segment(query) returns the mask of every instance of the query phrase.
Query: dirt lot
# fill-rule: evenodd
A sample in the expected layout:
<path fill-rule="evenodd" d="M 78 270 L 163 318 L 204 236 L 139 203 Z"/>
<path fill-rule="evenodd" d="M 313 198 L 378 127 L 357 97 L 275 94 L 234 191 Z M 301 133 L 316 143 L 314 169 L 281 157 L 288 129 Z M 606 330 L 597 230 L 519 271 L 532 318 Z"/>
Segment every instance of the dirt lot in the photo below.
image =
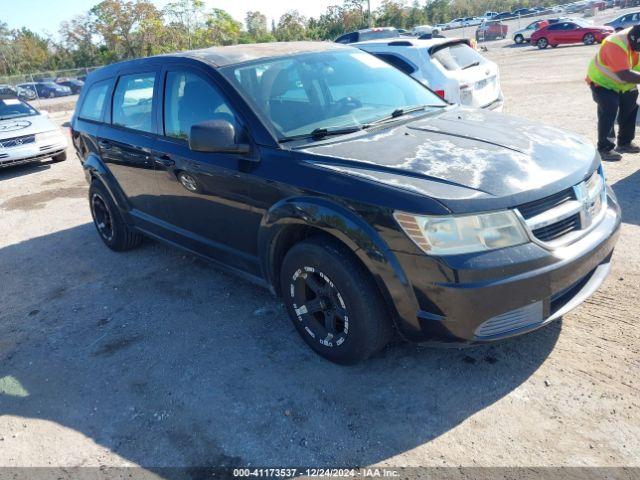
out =
<path fill-rule="evenodd" d="M 74 466 L 87 465 L 247 465 L 534 466 L 640 466 L 640 327 L 637 320 L 640 309 L 640 213 L 640 155 L 626 157 L 622 163 L 605 165 L 607 175 L 624 208 L 624 223 L 610 278 L 593 298 L 562 320 L 529 335 L 490 346 L 461 350 L 439 350 L 410 345 L 394 346 L 364 364 L 350 368 L 332 365 L 315 356 L 299 339 L 278 302 L 270 294 L 179 251 L 151 242 L 126 254 L 115 254 L 102 245 L 90 221 L 85 182 L 78 162 L 70 151 L 69 162 L 18 168 L 0 173 L 0 465 Z M 583 80 L 586 65 L 596 47 L 563 47 L 541 51 L 500 42 L 487 53 L 500 64 L 508 112 L 575 131 L 595 140 L 595 108 Z"/>

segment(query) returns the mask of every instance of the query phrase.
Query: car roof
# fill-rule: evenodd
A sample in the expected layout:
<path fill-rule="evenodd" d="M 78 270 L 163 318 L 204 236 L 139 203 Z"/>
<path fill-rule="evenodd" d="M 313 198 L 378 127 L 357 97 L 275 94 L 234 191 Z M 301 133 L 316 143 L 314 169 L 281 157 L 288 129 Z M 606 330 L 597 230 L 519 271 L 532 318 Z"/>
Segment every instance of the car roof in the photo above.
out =
<path fill-rule="evenodd" d="M 389 39 L 390 38 L 382 39 L 376 39 L 353 43 L 351 45 L 356 47 L 364 45 L 377 45 L 402 46 L 431 49 L 432 47 L 448 43 L 456 43 L 461 41 L 466 42 L 466 40 L 459 38 L 443 38 L 421 39 L 406 37 L 399 37 L 401 38 Z"/>
<path fill-rule="evenodd" d="M 298 41 L 296 42 L 273 42 L 250 44 L 243 44 L 220 47 L 215 47 L 165 54 L 113 63 L 89 73 L 87 77 L 92 82 L 111 77 L 116 74 L 119 69 L 130 67 L 143 67 L 156 63 L 161 63 L 167 59 L 173 59 L 186 58 L 205 63 L 215 68 L 244 63 L 262 59 L 284 57 L 296 54 L 342 50 L 353 48 L 348 45 L 325 41 Z"/>

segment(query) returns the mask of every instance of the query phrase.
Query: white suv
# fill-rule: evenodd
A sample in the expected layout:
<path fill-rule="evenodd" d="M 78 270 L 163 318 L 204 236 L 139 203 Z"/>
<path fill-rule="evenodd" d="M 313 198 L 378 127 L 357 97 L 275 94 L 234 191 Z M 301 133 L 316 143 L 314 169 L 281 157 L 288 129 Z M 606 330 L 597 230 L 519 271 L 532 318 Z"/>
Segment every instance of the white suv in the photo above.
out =
<path fill-rule="evenodd" d="M 472 47 L 469 40 L 461 39 L 436 38 L 428 40 L 410 39 L 384 39 L 355 43 L 354 46 L 374 55 L 417 79 L 449 102 L 480 108 L 487 108 L 501 111 L 503 107 L 503 96 L 500 84 L 499 70 L 497 65 L 483 56 Z"/>

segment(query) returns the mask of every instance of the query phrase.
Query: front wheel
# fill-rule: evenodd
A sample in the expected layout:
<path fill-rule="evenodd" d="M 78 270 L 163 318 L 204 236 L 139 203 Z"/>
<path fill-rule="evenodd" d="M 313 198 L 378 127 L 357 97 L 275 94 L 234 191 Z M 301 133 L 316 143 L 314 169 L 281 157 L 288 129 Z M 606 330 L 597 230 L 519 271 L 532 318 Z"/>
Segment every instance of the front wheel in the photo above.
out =
<path fill-rule="evenodd" d="M 586 45 L 592 45 L 597 42 L 596 41 L 595 36 L 591 33 L 587 33 L 583 38 L 583 43 Z"/>
<path fill-rule="evenodd" d="M 546 38 L 540 38 L 537 42 L 537 47 L 540 49 L 545 49 L 547 48 L 549 44 Z"/>
<path fill-rule="evenodd" d="M 331 238 L 315 237 L 294 245 L 287 253 L 282 264 L 280 280 L 284 303 L 297 331 L 311 348 L 322 357 L 339 364 L 354 364 L 369 357 L 384 347 L 391 337 L 392 329 L 386 306 L 374 281 L 350 250 Z"/>
<path fill-rule="evenodd" d="M 98 180 L 93 180 L 89 190 L 89 196 L 90 208 L 94 224 L 102 241 L 111 249 L 115 251 L 123 251 L 131 249 L 139 245 L 143 239 L 142 235 L 129 227 L 125 222 L 122 216 L 110 194 L 104 185 Z"/>
<path fill-rule="evenodd" d="M 519 34 L 514 37 L 514 40 L 516 44 L 520 44 L 524 43 L 524 39 L 523 35 Z"/>

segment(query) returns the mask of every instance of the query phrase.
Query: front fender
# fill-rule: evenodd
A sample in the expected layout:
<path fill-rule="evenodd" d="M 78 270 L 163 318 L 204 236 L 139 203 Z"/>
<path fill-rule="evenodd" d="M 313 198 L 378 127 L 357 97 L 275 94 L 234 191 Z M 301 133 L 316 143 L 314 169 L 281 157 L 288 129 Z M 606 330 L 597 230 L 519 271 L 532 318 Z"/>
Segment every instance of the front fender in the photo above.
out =
<path fill-rule="evenodd" d="M 264 277 L 277 291 L 279 282 L 276 252 L 280 235 L 292 226 L 308 227 L 325 232 L 345 244 L 360 260 L 372 275 L 393 315 L 400 333 L 419 329 L 416 317 L 418 306 L 413 290 L 398 260 L 376 230 L 357 213 L 341 205 L 322 198 L 308 197 L 298 197 L 283 200 L 274 205 L 264 216 L 261 222 L 258 239 L 259 254 Z"/>

